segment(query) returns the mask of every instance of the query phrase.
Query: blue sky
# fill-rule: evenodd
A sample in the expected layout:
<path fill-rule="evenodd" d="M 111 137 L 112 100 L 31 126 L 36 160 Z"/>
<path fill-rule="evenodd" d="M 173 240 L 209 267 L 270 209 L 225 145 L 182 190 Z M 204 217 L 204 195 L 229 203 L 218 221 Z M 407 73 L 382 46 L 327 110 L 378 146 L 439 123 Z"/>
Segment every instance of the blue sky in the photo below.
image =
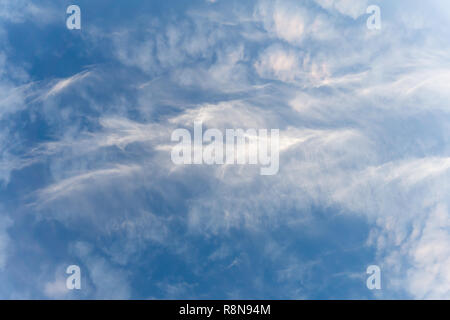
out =
<path fill-rule="evenodd" d="M 445 1 L 361 1 L 333 0 L 277 1 L 136 1 L 46 1 L 0 0 L 0 299 L 450 299 L 450 143 L 450 89 L 449 29 L 450 5 Z M 276 128 L 280 130 L 280 165 L 278 175 L 262 176 L 250 166 L 174 165 L 170 159 L 171 133 L 178 128 L 189 128 L 200 119 L 207 128 Z M 82 290 L 66 290 L 66 266 L 79 264 L 82 274 Z M 381 267 L 382 289 L 371 291 L 366 286 L 366 267 L 376 264 Z M 82 30 L 66 29 L 66 8 L 73 3 L 81 8 Z M 381 30 L 368 30 L 366 8 L 373 4 L 381 7 Z"/>

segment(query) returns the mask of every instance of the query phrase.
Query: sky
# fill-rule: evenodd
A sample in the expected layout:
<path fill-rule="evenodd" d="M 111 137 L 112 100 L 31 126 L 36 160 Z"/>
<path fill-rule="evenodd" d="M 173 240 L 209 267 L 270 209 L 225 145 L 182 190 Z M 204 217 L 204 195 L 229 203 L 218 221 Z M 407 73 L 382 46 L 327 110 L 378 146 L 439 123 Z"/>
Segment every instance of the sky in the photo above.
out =
<path fill-rule="evenodd" d="M 450 53 L 450 3 L 446 1 L 261 0 L 125 1 L 88 0 L 52 1 L 0 0 L 0 299 L 450 299 Z M 217 129 L 250 128 L 280 129 L 279 172 L 265 177 L 251 165 L 175 165 L 171 160 L 171 133 L 178 128 L 192 128 L 195 121 L 202 121 L 204 127 Z M 74 4 L 81 8 L 81 30 L 66 28 L 67 6 Z M 68 290 L 66 268 L 76 264 L 81 270 L 81 290 Z M 366 268 L 376 264 L 381 270 L 381 290 L 368 290 Z M 367 28 L 368 6 L 380 7 L 381 29 Z"/>

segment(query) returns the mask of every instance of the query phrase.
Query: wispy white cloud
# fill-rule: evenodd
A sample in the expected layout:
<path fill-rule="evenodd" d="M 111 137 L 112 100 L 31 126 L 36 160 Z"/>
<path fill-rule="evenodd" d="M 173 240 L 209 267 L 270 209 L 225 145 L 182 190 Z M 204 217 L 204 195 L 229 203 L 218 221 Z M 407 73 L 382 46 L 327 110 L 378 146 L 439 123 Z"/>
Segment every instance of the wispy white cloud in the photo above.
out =
<path fill-rule="evenodd" d="M 65 79 L 57 80 L 56 82 L 51 88 L 45 95 L 44 98 L 47 98 L 58 93 L 68 87 L 72 84 L 85 78 L 89 76 L 91 72 L 87 71 L 83 71 L 79 73 Z"/>
<path fill-rule="evenodd" d="M 315 0 L 319 5 L 325 9 L 330 10 L 334 10 L 344 15 L 351 17 L 355 19 L 362 15 L 366 13 L 366 8 L 370 5 L 369 1 L 365 0 Z"/>
<path fill-rule="evenodd" d="M 47 24 L 53 22 L 58 19 L 58 15 L 56 10 L 52 6 L 47 3 L 43 2 L 38 5 L 34 3 L 22 0 L 11 1 L 5 0 L 0 0 L 0 16 L 2 19 L 16 23 L 22 23 L 25 21 L 30 20 L 39 24 Z"/>

